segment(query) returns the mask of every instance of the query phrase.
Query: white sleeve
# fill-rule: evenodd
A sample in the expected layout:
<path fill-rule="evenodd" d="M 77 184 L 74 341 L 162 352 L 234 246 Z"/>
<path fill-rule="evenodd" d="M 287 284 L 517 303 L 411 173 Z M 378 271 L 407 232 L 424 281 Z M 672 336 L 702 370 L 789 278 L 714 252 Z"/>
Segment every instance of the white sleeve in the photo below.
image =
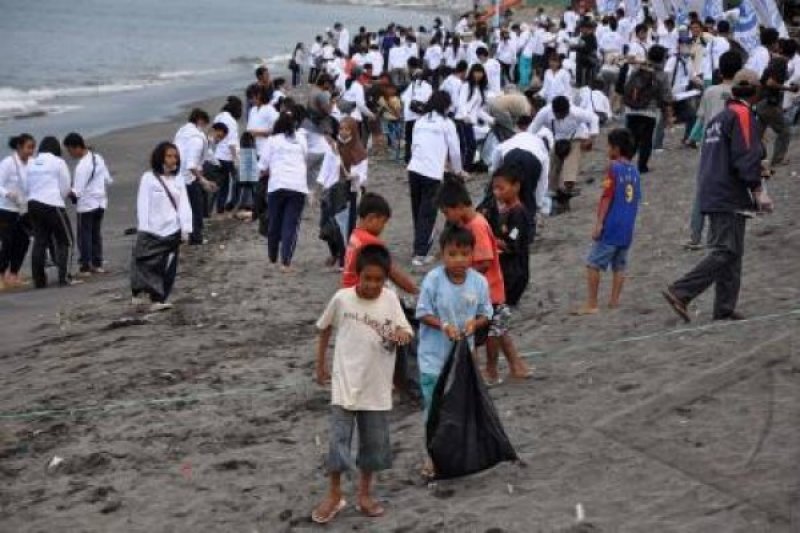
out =
<path fill-rule="evenodd" d="M 193 232 L 193 221 L 192 210 L 188 198 L 188 193 L 186 189 L 185 183 L 182 179 L 177 181 L 177 186 L 179 190 L 178 209 L 178 214 L 181 227 L 181 232 L 188 234 Z"/>
<path fill-rule="evenodd" d="M 186 153 L 185 155 L 187 163 L 186 169 L 188 170 L 202 171 L 202 167 L 204 156 L 203 151 L 205 144 L 201 138 L 197 136 L 192 136 L 186 144 Z"/>
<path fill-rule="evenodd" d="M 354 172 L 358 177 L 358 183 L 359 187 L 363 187 L 366 185 L 368 178 L 368 159 L 364 159 L 361 163 L 352 167 L 350 172 Z"/>
<path fill-rule="evenodd" d="M 8 190 L 2 184 L 6 182 L 7 178 L 6 176 L 10 173 L 10 167 L 9 163 L 13 156 L 9 156 L 3 160 L 0 164 L 0 197 L 4 197 L 8 194 Z"/>
<path fill-rule="evenodd" d="M 583 123 L 589 128 L 589 135 L 594 136 L 599 134 L 599 120 L 597 116 L 594 112 L 589 111 L 575 107 L 571 108 L 571 112 L 575 118 L 577 118 L 579 122 Z"/>
<path fill-rule="evenodd" d="M 81 197 L 91 175 L 91 162 L 87 163 L 86 158 L 82 158 L 76 166 L 74 174 L 73 190 L 78 197 Z M 88 160 L 91 161 L 91 155 Z M 95 169 L 96 174 L 98 169 Z"/>
<path fill-rule="evenodd" d="M 529 128 L 529 133 L 535 134 L 544 126 L 547 119 L 547 115 L 546 110 L 548 108 L 544 108 L 538 112 L 535 117 Z"/>
<path fill-rule="evenodd" d="M 68 166 L 64 160 L 58 157 L 57 163 L 58 167 L 59 179 L 59 185 L 60 191 L 62 198 L 66 198 L 71 190 L 71 177 Z"/>
<path fill-rule="evenodd" d="M 268 171 L 269 169 L 272 152 L 272 148 L 274 137 L 270 137 L 265 144 L 263 142 L 262 148 L 259 154 L 258 169 L 262 172 Z"/>
<path fill-rule="evenodd" d="M 542 168 L 535 193 L 536 203 L 539 208 L 539 210 L 548 215 L 550 214 L 550 198 L 548 194 L 549 190 L 549 178 L 550 156 L 540 159 L 540 161 Z"/>
<path fill-rule="evenodd" d="M 356 105 L 359 111 L 365 116 L 370 119 L 374 118 L 374 115 L 370 109 L 366 105 L 364 90 L 363 86 L 358 85 L 359 87 L 355 92 L 356 101 Z"/>
<path fill-rule="evenodd" d="M 149 231 L 150 226 L 149 223 L 151 184 L 149 173 L 145 173 L 142 177 L 140 181 L 137 197 L 137 215 L 138 229 L 141 231 Z"/>
<path fill-rule="evenodd" d="M 113 184 L 114 180 L 103 157 L 95 154 L 97 159 L 97 164 L 98 168 L 102 174 L 102 177 L 106 185 Z M 202 158 L 202 152 L 201 155 Z"/>
<path fill-rule="evenodd" d="M 445 123 L 445 137 L 448 148 L 448 152 L 452 169 L 456 173 L 460 173 L 463 171 L 461 158 L 460 145 L 459 139 L 455 125 L 449 118 Z"/>

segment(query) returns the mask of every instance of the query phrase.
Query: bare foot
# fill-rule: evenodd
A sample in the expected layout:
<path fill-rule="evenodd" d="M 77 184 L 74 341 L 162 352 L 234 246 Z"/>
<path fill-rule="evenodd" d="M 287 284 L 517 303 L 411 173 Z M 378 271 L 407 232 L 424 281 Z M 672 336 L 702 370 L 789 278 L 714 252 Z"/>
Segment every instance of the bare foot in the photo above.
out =
<path fill-rule="evenodd" d="M 385 509 L 376 501 L 368 495 L 364 495 L 358 497 L 358 503 L 356 507 L 358 511 L 367 517 L 373 518 L 382 517 L 385 513 Z"/>
<path fill-rule="evenodd" d="M 482 373 L 486 385 L 490 387 L 498 385 L 502 383 L 502 380 L 499 374 L 499 372 L 496 366 L 491 366 L 487 366 Z"/>
<path fill-rule="evenodd" d="M 431 459 L 427 457 L 426 459 L 420 473 L 423 478 L 427 480 L 431 480 L 435 477 L 436 473 L 435 472 L 435 468 Z"/>
<path fill-rule="evenodd" d="M 286 265 L 281 265 L 280 269 L 282 274 L 289 274 L 294 273 L 294 269 L 290 266 Z"/>
<path fill-rule="evenodd" d="M 510 375 L 512 379 L 522 380 L 531 378 L 533 375 L 533 370 L 529 368 L 525 362 L 520 360 L 513 365 L 512 364 Z"/>
<path fill-rule="evenodd" d="M 325 524 L 333 520 L 339 512 L 347 506 L 346 501 L 341 496 L 335 497 L 337 496 L 328 495 L 312 512 L 311 517 L 314 522 L 320 524 Z"/>
<path fill-rule="evenodd" d="M 597 307 L 591 307 L 587 305 L 584 305 L 579 308 L 571 312 L 572 315 L 577 316 L 585 316 L 597 314 L 599 310 Z"/>

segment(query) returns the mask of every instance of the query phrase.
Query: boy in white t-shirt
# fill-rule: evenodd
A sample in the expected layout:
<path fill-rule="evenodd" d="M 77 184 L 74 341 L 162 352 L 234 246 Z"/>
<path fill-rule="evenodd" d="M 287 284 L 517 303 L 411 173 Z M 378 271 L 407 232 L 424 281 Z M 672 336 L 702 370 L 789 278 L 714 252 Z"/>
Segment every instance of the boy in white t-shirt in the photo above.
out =
<path fill-rule="evenodd" d="M 341 474 L 352 469 L 351 447 L 354 424 L 358 427 L 359 450 L 356 463 L 359 473 L 357 509 L 367 517 L 380 517 L 386 511 L 370 494 L 373 473 L 390 468 L 392 462 L 389 436 L 388 415 L 392 407 L 392 389 L 396 346 L 410 343 L 413 334 L 396 293 L 384 288 L 391 266 L 391 256 L 383 245 L 373 244 L 362 247 L 355 262 L 359 280 L 355 287 L 340 290 L 334 295 L 316 325 L 320 331 L 316 367 L 316 380 L 320 385 L 332 381 L 332 405 L 328 468 L 330 487 L 327 496 L 312 512 L 312 520 L 320 524 L 329 523 L 347 505 L 341 491 Z M 326 352 L 334 326 L 336 330 L 332 377 L 326 366 Z"/>

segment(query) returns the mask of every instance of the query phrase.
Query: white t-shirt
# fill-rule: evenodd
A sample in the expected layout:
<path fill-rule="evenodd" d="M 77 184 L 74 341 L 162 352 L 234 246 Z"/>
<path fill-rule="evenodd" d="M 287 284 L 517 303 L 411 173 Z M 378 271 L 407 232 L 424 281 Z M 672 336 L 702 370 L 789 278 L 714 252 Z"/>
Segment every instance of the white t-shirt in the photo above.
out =
<path fill-rule="evenodd" d="M 269 135 L 278 119 L 280 115 L 273 105 L 268 104 L 258 107 L 252 107 L 249 112 L 246 130 L 252 133 L 260 133 Z M 256 143 L 256 147 L 259 151 L 263 149 L 268 137 L 264 136 L 259 136 L 255 138 Z"/>
<path fill-rule="evenodd" d="M 85 156 L 80 160 L 75 168 L 73 190 L 77 196 L 76 213 L 86 213 L 99 208 L 106 209 L 108 202 L 106 186 L 114 182 L 102 156 L 88 150 Z"/>
<path fill-rule="evenodd" d="M 549 103 L 558 96 L 565 96 L 571 100 L 573 92 L 570 73 L 566 68 L 562 68 L 556 71 L 548 68 L 545 72 L 542 87 L 539 94 Z"/>
<path fill-rule="evenodd" d="M 374 300 L 363 299 L 358 296 L 355 288 L 339 289 L 316 324 L 319 329 L 325 329 L 331 326 L 336 329 L 334 354 L 332 366 L 332 404 L 353 411 L 387 411 L 392 409 L 392 388 L 396 346 L 392 339 L 398 328 L 412 333 L 396 293 L 384 288 L 379 297 Z"/>
<path fill-rule="evenodd" d="M 70 193 L 70 174 L 66 162 L 61 158 L 49 153 L 41 153 L 29 160 L 26 184 L 25 183 L 27 200 L 32 200 L 55 207 L 65 207 L 64 199 Z"/>
<path fill-rule="evenodd" d="M 152 234 L 161 237 L 167 237 L 180 231 L 187 234 L 193 231 L 192 211 L 188 199 L 188 195 L 183 181 L 174 176 L 163 176 L 160 182 L 153 172 L 149 171 L 144 173 L 141 179 L 137 196 L 137 211 L 138 231 Z"/>
<path fill-rule="evenodd" d="M 396 46 L 390 49 L 388 57 L 388 66 L 389 70 L 404 70 L 407 68 L 408 54 L 408 49 L 404 46 Z"/>
<path fill-rule="evenodd" d="M 565 11 L 563 15 L 563 19 L 566 26 L 566 30 L 571 34 L 575 33 L 577 24 L 580 18 L 580 16 L 574 10 L 570 9 Z"/>
<path fill-rule="evenodd" d="M 28 163 L 23 163 L 15 152 L 5 158 L 0 163 L 0 209 L 6 211 L 19 212 L 22 205 L 25 201 L 23 190 L 26 182 Z M 17 196 L 14 201 L 7 196 L 10 192 Z"/>
<path fill-rule="evenodd" d="M 435 113 L 429 113 L 416 120 L 413 131 L 412 156 L 408 166 L 408 170 L 431 179 L 442 180 L 444 175 L 446 161 L 449 156 L 451 166 L 455 173 L 462 172 L 461 156 L 459 139 L 455 125 L 451 120 Z"/>
<path fill-rule="evenodd" d="M 207 149 L 207 139 L 205 135 L 195 124 L 188 122 L 177 131 L 174 142 L 178 149 L 180 157 L 180 165 L 179 176 L 183 181 L 185 185 L 192 184 L 195 180 L 195 176 L 191 171 L 202 171 L 203 164 L 205 160 Z"/>
<path fill-rule="evenodd" d="M 291 138 L 283 134 L 271 135 L 260 152 L 258 166 L 261 172 L 269 170 L 268 193 L 283 189 L 308 194 L 307 171 L 306 159 L 308 152 L 307 141 L 303 133 L 298 132 Z"/>
<path fill-rule="evenodd" d="M 762 45 L 760 45 L 751 52 L 750 52 L 748 60 L 744 68 L 753 70 L 760 78 L 770 61 L 770 52 Z"/>
<path fill-rule="evenodd" d="M 235 161 L 234 153 L 238 150 L 239 142 L 238 123 L 229 112 L 223 111 L 216 116 L 211 124 L 220 122 L 228 126 L 228 133 L 216 146 L 214 154 L 215 158 L 220 161 Z"/>

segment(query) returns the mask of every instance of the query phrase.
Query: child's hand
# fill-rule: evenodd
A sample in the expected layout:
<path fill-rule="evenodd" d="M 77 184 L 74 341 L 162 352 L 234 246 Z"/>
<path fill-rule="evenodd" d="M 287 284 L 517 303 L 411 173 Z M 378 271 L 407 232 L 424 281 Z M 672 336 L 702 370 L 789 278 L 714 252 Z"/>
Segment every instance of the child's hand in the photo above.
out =
<path fill-rule="evenodd" d="M 395 334 L 395 341 L 398 345 L 403 346 L 407 345 L 411 342 L 412 338 L 412 334 L 402 329 L 398 329 Z"/>
<path fill-rule="evenodd" d="M 592 234 L 592 238 L 595 242 L 599 240 L 603 229 L 602 224 L 597 223 L 599 224 L 595 224 Z"/>
<path fill-rule="evenodd" d="M 329 372 L 324 365 L 316 365 L 316 380 L 317 384 L 323 386 L 327 384 L 331 381 L 331 377 Z"/>
<path fill-rule="evenodd" d="M 465 325 L 465 336 L 471 336 L 475 334 L 477 321 L 474 319 L 468 319 Z"/>
<path fill-rule="evenodd" d="M 449 324 L 445 324 L 442 329 L 448 338 L 453 341 L 458 340 L 460 336 L 460 333 L 456 325 Z"/>

